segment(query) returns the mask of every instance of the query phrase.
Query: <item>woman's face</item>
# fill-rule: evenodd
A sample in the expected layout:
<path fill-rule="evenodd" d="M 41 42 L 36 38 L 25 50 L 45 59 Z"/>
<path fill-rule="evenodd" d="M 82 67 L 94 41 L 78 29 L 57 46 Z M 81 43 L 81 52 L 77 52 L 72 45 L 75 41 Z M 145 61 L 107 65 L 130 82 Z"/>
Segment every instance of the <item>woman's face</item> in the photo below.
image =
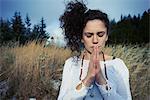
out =
<path fill-rule="evenodd" d="M 108 37 L 107 32 L 107 28 L 103 22 L 100 20 L 97 19 L 93 20 L 89 20 L 86 24 L 85 28 L 83 30 L 83 35 L 82 42 L 83 42 L 86 49 L 91 52 L 93 51 L 94 46 L 98 46 L 99 51 L 101 51 L 104 46 L 105 46 L 105 42 L 107 41 Z"/>

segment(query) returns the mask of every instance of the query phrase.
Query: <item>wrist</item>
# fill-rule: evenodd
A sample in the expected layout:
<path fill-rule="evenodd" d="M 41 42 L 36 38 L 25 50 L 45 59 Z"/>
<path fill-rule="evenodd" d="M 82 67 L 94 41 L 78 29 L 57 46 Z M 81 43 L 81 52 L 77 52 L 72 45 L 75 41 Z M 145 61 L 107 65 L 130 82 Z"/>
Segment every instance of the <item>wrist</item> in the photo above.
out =
<path fill-rule="evenodd" d="M 78 91 L 82 89 L 83 88 L 90 89 L 94 86 L 92 84 L 90 85 L 86 85 L 83 81 L 82 79 L 76 87 L 77 92 Z"/>
<path fill-rule="evenodd" d="M 102 85 L 107 84 L 106 80 L 98 80 L 100 81 L 95 81 L 100 85 Z"/>
<path fill-rule="evenodd" d="M 103 89 L 108 91 L 111 90 L 111 87 L 109 83 L 108 84 L 108 80 L 107 79 L 106 84 L 103 84 L 101 85 L 96 82 L 95 83 L 97 86 L 102 88 Z"/>
<path fill-rule="evenodd" d="M 82 80 L 83 83 L 86 87 L 90 87 L 93 81 L 91 78 L 86 78 Z"/>
<path fill-rule="evenodd" d="M 96 82 L 101 85 L 106 84 L 107 84 L 107 82 L 105 78 L 101 75 L 97 75 L 96 78 Z"/>

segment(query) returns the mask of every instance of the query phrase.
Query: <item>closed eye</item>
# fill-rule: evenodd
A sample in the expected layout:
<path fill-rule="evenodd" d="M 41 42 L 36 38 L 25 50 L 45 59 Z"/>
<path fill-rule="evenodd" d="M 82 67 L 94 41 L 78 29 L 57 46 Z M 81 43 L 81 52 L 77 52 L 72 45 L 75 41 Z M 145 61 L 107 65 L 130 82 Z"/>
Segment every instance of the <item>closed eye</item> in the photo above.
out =
<path fill-rule="evenodd" d="M 87 38 L 88 36 L 88 38 L 92 37 L 93 33 L 87 32 L 85 33 L 84 33 Z"/>
<path fill-rule="evenodd" d="M 105 33 L 103 30 L 102 32 L 98 32 L 97 34 L 99 37 L 103 37 Z"/>

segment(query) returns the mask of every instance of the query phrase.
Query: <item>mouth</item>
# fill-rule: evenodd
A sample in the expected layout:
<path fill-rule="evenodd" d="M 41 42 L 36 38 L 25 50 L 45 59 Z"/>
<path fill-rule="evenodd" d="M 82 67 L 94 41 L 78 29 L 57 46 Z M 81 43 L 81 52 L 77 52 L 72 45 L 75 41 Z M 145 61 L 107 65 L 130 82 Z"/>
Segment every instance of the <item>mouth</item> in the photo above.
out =
<path fill-rule="evenodd" d="M 91 46 L 91 48 L 97 47 L 95 46 Z M 102 46 L 97 46 L 99 48 Z"/>
<path fill-rule="evenodd" d="M 93 51 L 96 46 L 92 46 L 88 49 L 85 48 L 86 50 L 89 54 L 92 54 Z M 98 52 L 101 48 L 101 46 L 98 46 Z M 90 48 L 91 48 L 91 49 L 90 50 Z"/>

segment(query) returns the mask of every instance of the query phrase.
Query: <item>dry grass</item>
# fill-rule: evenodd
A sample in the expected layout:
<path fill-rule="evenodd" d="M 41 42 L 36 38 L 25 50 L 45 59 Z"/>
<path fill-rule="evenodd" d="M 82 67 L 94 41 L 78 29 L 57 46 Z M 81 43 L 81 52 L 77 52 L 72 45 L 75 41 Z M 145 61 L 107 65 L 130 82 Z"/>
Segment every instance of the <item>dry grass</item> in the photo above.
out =
<path fill-rule="evenodd" d="M 150 67 L 149 62 L 150 64 L 150 58 L 149 45 L 142 46 L 140 47 L 137 45 L 131 45 L 127 46 L 117 45 L 114 49 L 113 55 L 115 55 L 115 56 L 120 58 L 123 59 L 123 60 L 127 66 L 129 70 L 130 76 L 130 85 L 133 98 L 133 100 L 149 100 L 150 96 L 150 74 L 147 73 L 150 73 Z"/>
<path fill-rule="evenodd" d="M 12 97 L 13 96 L 20 100 L 26 100 L 30 97 L 35 97 L 39 100 L 55 100 L 58 92 L 58 86 L 59 84 L 60 85 L 63 65 L 66 59 L 70 56 L 71 56 L 71 52 L 69 49 L 59 48 L 54 46 L 44 47 L 44 45 L 40 44 L 36 44 L 33 42 L 21 47 L 17 46 L 16 46 L 12 48 L 5 46 L 0 48 L 0 82 L 4 82 L 4 81 L 9 84 L 2 86 L 8 89 L 6 96 L 2 96 L 4 94 L 1 94 L 1 99 L 7 99 Z M 130 72 L 130 80 L 133 99 L 134 100 L 142 100 L 140 99 L 148 100 L 149 92 L 150 75 L 148 73 L 150 72 L 149 61 L 150 63 L 149 55 L 150 57 L 150 52 L 148 51 L 149 45 L 146 45 L 146 47 L 139 47 L 138 45 L 132 46 L 133 45 L 126 46 L 118 45 L 116 46 L 111 47 L 106 47 L 105 52 L 111 55 L 113 55 L 120 58 L 124 60 L 124 61 L 128 67 Z"/>

